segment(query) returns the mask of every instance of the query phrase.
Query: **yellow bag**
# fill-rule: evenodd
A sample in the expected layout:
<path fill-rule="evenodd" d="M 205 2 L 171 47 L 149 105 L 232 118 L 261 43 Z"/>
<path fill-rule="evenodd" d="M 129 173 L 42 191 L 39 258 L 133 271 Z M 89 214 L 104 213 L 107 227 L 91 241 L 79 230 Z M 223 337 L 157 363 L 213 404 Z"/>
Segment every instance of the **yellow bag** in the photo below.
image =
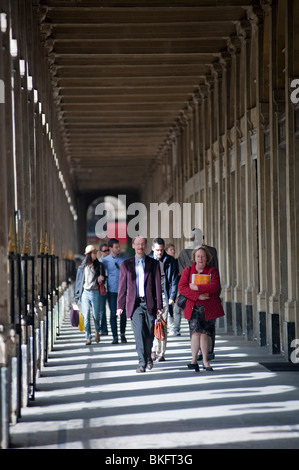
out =
<path fill-rule="evenodd" d="M 83 332 L 85 330 L 84 325 L 84 321 L 82 313 L 79 310 L 79 322 L 78 327 L 81 332 Z"/>

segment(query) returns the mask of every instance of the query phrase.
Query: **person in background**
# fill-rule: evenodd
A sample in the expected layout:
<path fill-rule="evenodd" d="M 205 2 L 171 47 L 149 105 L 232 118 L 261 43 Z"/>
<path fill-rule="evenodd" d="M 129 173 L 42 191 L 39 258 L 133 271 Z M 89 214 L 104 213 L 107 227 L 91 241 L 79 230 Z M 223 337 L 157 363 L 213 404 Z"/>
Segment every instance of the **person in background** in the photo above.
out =
<path fill-rule="evenodd" d="M 103 295 L 100 295 L 100 334 L 105 336 L 108 335 L 107 319 L 106 312 L 106 308 L 107 294 Z M 110 252 L 109 248 L 107 243 L 102 243 L 100 246 L 100 261 L 104 259 Z M 106 289 L 107 291 L 107 287 L 106 285 Z"/>
<path fill-rule="evenodd" d="M 113 337 L 112 344 L 118 344 L 117 317 L 116 318 L 117 301 L 119 278 L 120 267 L 123 261 L 127 259 L 126 255 L 120 253 L 120 246 L 119 241 L 115 238 L 111 238 L 108 242 L 108 246 L 111 253 L 102 260 L 102 261 L 107 273 L 107 296 L 110 312 L 110 324 Z M 125 336 L 126 322 L 126 315 L 124 311 L 120 318 L 120 324 L 121 342 L 126 343 L 127 341 Z"/>
<path fill-rule="evenodd" d="M 209 362 L 208 356 L 209 348 L 209 337 L 211 337 L 215 328 L 215 319 L 224 316 L 224 313 L 219 295 L 220 280 L 218 270 L 214 267 L 208 265 L 211 256 L 207 248 L 203 246 L 194 250 L 192 257 L 193 265 L 184 269 L 179 284 L 180 293 L 187 298 L 186 305 L 184 309 L 184 316 L 189 322 L 191 341 L 191 348 L 192 358 L 191 363 L 187 365 L 189 369 L 193 369 L 198 372 L 199 371 L 198 360 L 198 355 L 200 348 L 202 352 L 203 368 L 208 371 L 214 371 Z M 210 283 L 203 285 L 196 285 L 193 281 L 192 274 L 205 274 L 210 275 Z"/>
<path fill-rule="evenodd" d="M 168 319 L 169 331 L 169 335 L 172 336 L 180 336 L 180 332 L 181 318 L 183 313 L 183 309 L 181 309 L 174 301 L 173 308 L 173 316 L 169 315 Z M 171 243 L 170 243 L 165 246 L 165 250 L 168 255 L 173 257 L 175 261 L 178 273 L 178 281 L 180 277 L 180 273 L 178 267 L 178 261 L 175 257 L 175 245 Z"/>
<path fill-rule="evenodd" d="M 160 263 L 145 254 L 147 243 L 147 239 L 141 236 L 138 236 L 132 240 L 132 245 L 136 255 L 126 260 L 121 264 L 120 269 L 119 286 L 117 304 L 117 315 L 121 316 L 125 310 L 127 317 L 131 319 L 135 339 L 138 362 L 137 373 L 142 373 L 153 368 L 153 361 L 151 358 L 151 352 L 154 336 L 154 323 L 157 315 L 162 312 L 162 297 L 161 282 Z"/>
<path fill-rule="evenodd" d="M 91 308 L 95 326 L 95 341 L 100 342 L 100 328 L 99 319 L 100 321 L 99 310 L 100 300 L 99 285 L 105 281 L 104 270 L 102 265 L 97 258 L 97 249 L 92 245 L 88 245 L 85 249 L 85 257 L 82 262 L 77 271 L 75 289 L 75 294 L 74 301 L 76 305 L 80 300 L 81 304 L 81 310 L 84 320 L 84 325 L 86 336 L 86 345 L 91 345 L 91 339 L 90 310 Z"/>
<path fill-rule="evenodd" d="M 158 237 L 153 240 L 152 245 L 152 251 L 149 256 L 160 262 L 161 280 L 162 291 L 163 309 L 161 316 L 165 323 L 164 330 L 165 340 L 160 340 L 155 337 L 154 339 L 151 357 L 154 361 L 157 357 L 158 362 L 165 361 L 165 353 L 167 342 L 167 326 L 168 314 L 172 319 L 173 315 L 173 306 L 177 296 L 178 280 L 178 272 L 177 265 L 174 258 L 165 252 L 165 244 L 164 239 Z"/>

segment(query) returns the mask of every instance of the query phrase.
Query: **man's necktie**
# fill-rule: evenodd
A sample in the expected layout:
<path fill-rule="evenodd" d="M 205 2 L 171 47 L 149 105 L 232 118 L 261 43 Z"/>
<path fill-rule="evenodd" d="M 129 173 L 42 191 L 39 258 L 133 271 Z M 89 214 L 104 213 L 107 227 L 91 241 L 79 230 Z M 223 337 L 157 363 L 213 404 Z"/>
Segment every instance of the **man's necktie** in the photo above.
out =
<path fill-rule="evenodd" d="M 145 296 L 144 289 L 144 268 L 143 261 L 141 258 L 138 262 L 138 293 L 139 297 L 143 297 Z"/>

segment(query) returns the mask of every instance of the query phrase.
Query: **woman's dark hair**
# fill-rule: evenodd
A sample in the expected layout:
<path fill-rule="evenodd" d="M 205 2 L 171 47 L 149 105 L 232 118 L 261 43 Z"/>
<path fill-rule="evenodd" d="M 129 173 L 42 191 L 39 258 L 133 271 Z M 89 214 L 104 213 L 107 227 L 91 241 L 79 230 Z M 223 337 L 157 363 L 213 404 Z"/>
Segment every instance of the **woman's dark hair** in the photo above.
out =
<path fill-rule="evenodd" d="M 85 267 L 89 265 L 93 264 L 93 266 L 95 270 L 96 273 L 97 271 L 98 273 L 101 262 L 96 258 L 93 262 L 92 260 L 91 253 L 88 253 L 83 260 L 81 264 L 84 268 Z"/>
<path fill-rule="evenodd" d="M 82 264 L 84 267 L 89 265 L 92 264 L 93 264 L 92 257 L 91 258 L 91 253 L 88 253 L 82 261 Z"/>

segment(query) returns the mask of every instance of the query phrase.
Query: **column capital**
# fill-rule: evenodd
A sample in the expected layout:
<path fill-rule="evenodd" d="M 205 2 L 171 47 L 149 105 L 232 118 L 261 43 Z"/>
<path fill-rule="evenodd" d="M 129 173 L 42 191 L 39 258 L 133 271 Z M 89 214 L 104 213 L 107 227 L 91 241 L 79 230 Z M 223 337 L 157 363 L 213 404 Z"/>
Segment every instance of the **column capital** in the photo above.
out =
<path fill-rule="evenodd" d="M 40 25 L 40 33 L 44 41 L 45 41 L 51 36 L 52 32 L 53 25 L 49 23 L 43 23 L 43 21 Z"/>
<path fill-rule="evenodd" d="M 194 93 L 193 93 L 191 97 L 188 101 L 188 103 L 190 107 L 193 111 L 197 109 L 200 100 L 200 96 L 198 91 Z"/>
<path fill-rule="evenodd" d="M 211 66 L 211 72 L 214 78 L 217 80 L 221 78 L 223 73 L 223 68 L 220 62 L 213 62 Z"/>
<path fill-rule="evenodd" d="M 186 127 L 188 125 L 189 119 L 185 111 L 187 110 L 184 110 L 179 113 L 179 116 L 177 120 L 179 124 L 181 127 L 182 128 Z"/>
<path fill-rule="evenodd" d="M 38 10 L 38 18 L 40 23 L 42 23 L 45 19 L 49 9 L 50 8 L 46 5 L 40 5 L 40 0 L 35 0 L 35 5 L 34 5 Z"/>
<path fill-rule="evenodd" d="M 231 36 L 227 41 L 227 45 L 228 51 L 232 56 L 237 54 L 240 53 L 241 47 L 241 42 L 238 36 Z"/>
<path fill-rule="evenodd" d="M 223 70 L 224 71 L 228 71 L 226 70 L 230 69 L 232 61 L 232 57 L 230 53 L 227 51 L 223 51 L 225 52 L 222 52 L 219 58 L 219 64 L 222 66 Z"/>
<path fill-rule="evenodd" d="M 214 76 L 212 75 L 207 75 L 209 76 L 205 76 L 205 83 L 207 87 L 208 92 L 209 94 L 212 88 L 213 90 L 214 84 Z"/>
<path fill-rule="evenodd" d="M 200 85 L 198 91 L 202 101 L 204 101 L 208 98 L 209 90 L 207 85 Z"/>
<path fill-rule="evenodd" d="M 248 42 L 252 35 L 252 26 L 250 22 L 251 21 L 246 20 L 236 21 L 236 27 L 237 35 L 242 45 L 244 42 Z"/>
<path fill-rule="evenodd" d="M 262 25 L 264 20 L 265 14 L 265 10 L 263 9 L 268 8 L 272 6 L 272 0 L 263 0 L 263 3 L 264 8 L 259 5 L 249 6 L 247 9 L 247 17 L 252 27 Z"/>

